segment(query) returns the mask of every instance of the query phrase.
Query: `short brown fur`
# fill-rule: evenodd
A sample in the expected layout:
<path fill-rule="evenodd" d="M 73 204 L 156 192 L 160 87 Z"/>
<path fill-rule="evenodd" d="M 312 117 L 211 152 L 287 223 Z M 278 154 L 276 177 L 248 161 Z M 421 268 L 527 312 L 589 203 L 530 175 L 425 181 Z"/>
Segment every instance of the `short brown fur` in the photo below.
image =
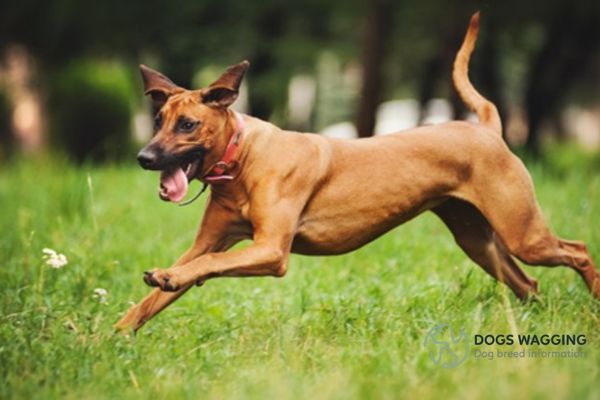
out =
<path fill-rule="evenodd" d="M 522 162 L 512 154 L 501 138 L 501 125 L 496 108 L 473 88 L 467 76 L 468 62 L 477 34 L 479 16 L 475 13 L 455 63 L 453 77 L 457 90 L 467 105 L 478 114 L 481 124 L 456 121 L 408 130 L 397 134 L 356 140 L 333 140 L 317 135 L 286 132 L 267 122 L 245 115 L 245 137 L 236 154 L 235 178 L 230 182 L 214 184 L 199 231 L 191 248 L 170 268 L 154 270 L 146 275 L 145 281 L 156 288 L 117 323 L 118 328 L 136 330 L 194 285 L 216 277 L 285 276 L 290 252 L 323 255 L 347 253 L 366 244 L 393 228 L 427 210 L 434 212 L 446 224 L 465 253 L 493 277 L 509 286 L 520 299 L 537 293 L 537 282 L 525 274 L 513 257 L 531 265 L 567 265 L 579 273 L 594 296 L 600 298 L 600 277 L 583 243 L 559 239 L 552 234 L 545 223 L 536 200 L 531 179 Z M 202 120 L 202 125 L 192 135 L 174 135 L 166 128 L 159 130 L 151 142 L 175 154 L 200 143 L 207 149 L 206 158 L 196 176 L 201 177 L 221 156 L 235 129 L 235 119 L 228 107 L 237 96 L 239 84 L 248 64 L 244 62 L 230 68 L 215 84 L 199 91 L 188 91 L 177 87 L 167 78 L 147 68 L 143 69 L 144 78 L 164 117 L 163 127 L 170 126 L 169 120 L 184 114 Z M 252 239 L 254 244 L 244 249 L 225 252 L 242 239 Z"/>

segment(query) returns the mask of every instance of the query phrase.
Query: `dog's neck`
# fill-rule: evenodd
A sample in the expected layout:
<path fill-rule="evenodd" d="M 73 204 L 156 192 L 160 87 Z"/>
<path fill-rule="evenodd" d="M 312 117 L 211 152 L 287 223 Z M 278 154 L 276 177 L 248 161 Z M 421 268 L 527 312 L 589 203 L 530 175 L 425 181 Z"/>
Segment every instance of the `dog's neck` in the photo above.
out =
<path fill-rule="evenodd" d="M 201 181 L 210 184 L 222 181 L 231 180 L 231 178 L 217 179 L 230 173 L 229 169 L 237 164 L 244 133 L 239 129 L 244 127 L 239 125 L 241 120 L 243 124 L 243 119 L 242 115 L 228 109 L 224 111 L 224 122 L 222 128 L 221 134 L 215 135 L 217 139 L 206 153 L 203 163 L 204 164 L 200 172 L 197 176 Z"/>
<path fill-rule="evenodd" d="M 228 122 L 231 122 L 231 114 L 233 114 L 233 129 L 231 133 L 225 136 L 229 136 L 229 138 L 220 158 L 220 160 L 208 167 L 201 180 L 209 184 L 233 180 L 234 176 L 232 174 L 237 164 L 236 155 L 243 139 L 245 125 L 244 118 L 241 114 L 234 111 L 232 112 L 228 110 Z M 231 129 L 224 129 L 227 130 L 231 131 Z"/>

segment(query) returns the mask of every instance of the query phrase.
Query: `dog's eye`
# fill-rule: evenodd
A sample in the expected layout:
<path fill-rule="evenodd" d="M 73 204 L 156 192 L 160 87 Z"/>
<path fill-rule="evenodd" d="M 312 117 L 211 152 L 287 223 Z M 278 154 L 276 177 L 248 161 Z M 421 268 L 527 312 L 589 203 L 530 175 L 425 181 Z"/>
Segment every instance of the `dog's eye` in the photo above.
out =
<path fill-rule="evenodd" d="M 154 119 L 154 126 L 153 124 L 154 131 L 158 131 L 161 128 L 162 124 L 162 114 L 157 114 L 155 118 Z"/>
<path fill-rule="evenodd" d="M 190 132 L 194 130 L 198 125 L 198 122 L 196 121 L 183 120 L 178 122 L 178 130 L 181 132 Z"/>

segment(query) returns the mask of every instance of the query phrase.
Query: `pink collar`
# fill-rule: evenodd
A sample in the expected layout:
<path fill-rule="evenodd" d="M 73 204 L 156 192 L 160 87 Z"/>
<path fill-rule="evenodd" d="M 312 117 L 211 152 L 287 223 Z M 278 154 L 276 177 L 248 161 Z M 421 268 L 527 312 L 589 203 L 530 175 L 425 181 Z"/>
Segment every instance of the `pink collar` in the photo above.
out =
<path fill-rule="evenodd" d="M 208 171 L 205 176 L 200 179 L 208 183 L 213 183 L 217 181 L 232 180 L 233 176 L 226 174 L 227 173 L 236 151 L 241 143 L 243 136 L 245 125 L 243 117 L 240 113 L 234 111 L 234 115 L 236 120 L 236 131 L 231 137 L 224 154 L 220 161 L 213 165 Z"/>

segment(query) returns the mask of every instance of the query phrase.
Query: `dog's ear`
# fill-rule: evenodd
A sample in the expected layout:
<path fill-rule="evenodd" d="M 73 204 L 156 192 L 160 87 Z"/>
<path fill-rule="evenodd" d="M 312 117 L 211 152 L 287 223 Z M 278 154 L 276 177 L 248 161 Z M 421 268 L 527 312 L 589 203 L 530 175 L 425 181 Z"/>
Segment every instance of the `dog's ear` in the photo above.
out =
<path fill-rule="evenodd" d="M 228 107 L 237 99 L 239 92 L 239 88 L 243 78 L 250 64 L 247 60 L 245 60 L 237 64 L 228 67 L 224 73 L 214 82 L 207 88 L 201 90 L 202 102 L 207 105 L 218 107 Z"/>
<path fill-rule="evenodd" d="M 153 102 L 153 106 L 156 111 L 162 107 L 170 96 L 183 90 L 164 75 L 144 65 L 140 65 L 140 69 L 144 85 L 144 94 L 150 95 Z"/>

